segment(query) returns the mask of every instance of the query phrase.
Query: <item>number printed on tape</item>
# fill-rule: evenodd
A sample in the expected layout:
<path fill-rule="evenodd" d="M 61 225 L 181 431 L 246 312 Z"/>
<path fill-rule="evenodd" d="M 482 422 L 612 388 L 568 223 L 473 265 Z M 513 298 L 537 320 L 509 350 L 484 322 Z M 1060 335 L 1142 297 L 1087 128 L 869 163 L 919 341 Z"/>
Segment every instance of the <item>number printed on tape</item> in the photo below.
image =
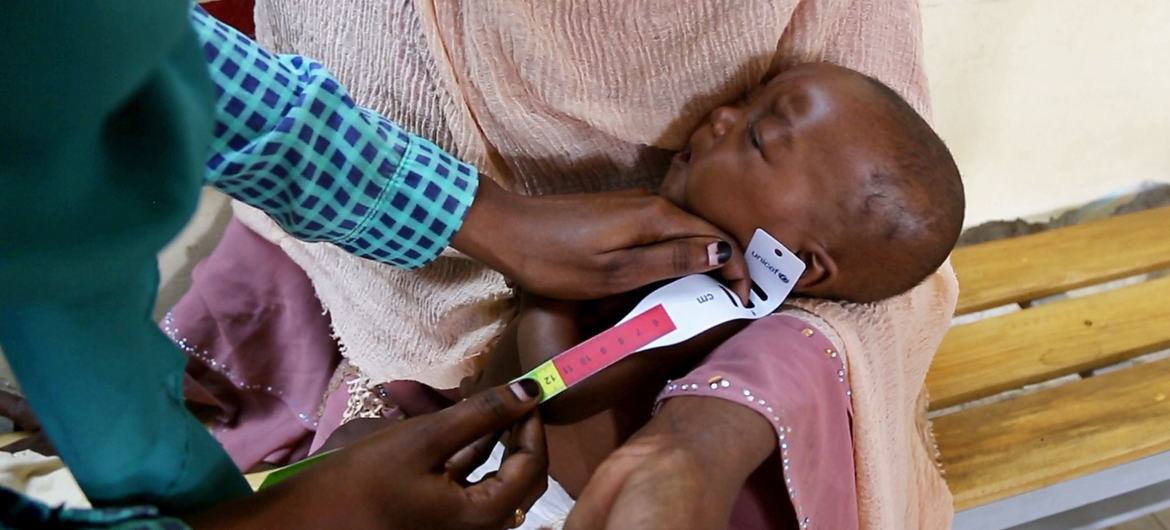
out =
<path fill-rule="evenodd" d="M 570 349 L 543 363 L 521 378 L 535 379 L 542 389 L 542 401 L 549 399 L 571 386 L 628 356 L 653 341 L 675 330 L 675 325 L 663 306 L 658 305 Z"/>

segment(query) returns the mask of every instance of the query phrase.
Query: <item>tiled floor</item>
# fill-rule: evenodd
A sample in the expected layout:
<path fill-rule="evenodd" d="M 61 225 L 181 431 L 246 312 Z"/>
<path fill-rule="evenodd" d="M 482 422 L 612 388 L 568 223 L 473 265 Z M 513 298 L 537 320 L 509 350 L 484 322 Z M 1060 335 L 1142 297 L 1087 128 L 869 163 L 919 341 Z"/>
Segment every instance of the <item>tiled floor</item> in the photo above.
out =
<path fill-rule="evenodd" d="M 1110 530 L 1170 530 L 1170 510 L 1169 510 L 1142 517 L 1137 519 L 1123 524 L 1112 527 Z"/>

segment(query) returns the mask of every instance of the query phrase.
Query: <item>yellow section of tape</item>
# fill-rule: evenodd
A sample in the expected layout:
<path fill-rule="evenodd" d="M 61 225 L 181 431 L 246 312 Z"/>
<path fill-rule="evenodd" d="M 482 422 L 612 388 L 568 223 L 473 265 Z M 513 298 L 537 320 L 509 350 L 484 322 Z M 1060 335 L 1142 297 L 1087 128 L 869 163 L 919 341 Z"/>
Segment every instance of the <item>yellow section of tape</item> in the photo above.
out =
<path fill-rule="evenodd" d="M 534 379 L 540 385 L 542 392 L 541 402 L 545 401 L 565 390 L 567 387 L 555 365 L 551 360 L 540 365 L 521 378 Z"/>

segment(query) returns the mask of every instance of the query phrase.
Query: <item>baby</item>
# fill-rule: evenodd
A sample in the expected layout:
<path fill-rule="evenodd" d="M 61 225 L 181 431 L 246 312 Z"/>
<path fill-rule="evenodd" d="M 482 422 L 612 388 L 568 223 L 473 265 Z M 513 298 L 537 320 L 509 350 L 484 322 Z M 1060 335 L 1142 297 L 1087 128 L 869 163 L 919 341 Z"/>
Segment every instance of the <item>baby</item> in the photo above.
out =
<path fill-rule="evenodd" d="M 807 266 L 793 294 L 860 303 L 879 301 L 908 291 L 940 267 L 953 248 L 963 223 L 964 197 L 959 172 L 946 146 L 931 128 L 897 93 L 874 79 L 842 67 L 817 62 L 791 68 L 749 92 L 740 102 L 717 108 L 691 135 L 687 146 L 675 156 L 659 191 L 665 198 L 727 231 L 744 248 L 757 228 L 762 228 L 798 255 Z M 683 375 L 718 345 L 748 325 L 743 321 L 724 324 L 679 345 L 639 353 L 579 384 L 541 406 L 548 430 L 552 474 L 570 495 L 576 495 L 605 456 L 649 419 L 655 395 L 668 379 Z M 615 323 L 647 290 L 629 296 L 580 304 L 524 297 L 519 315 L 490 356 L 483 374 L 463 386 L 468 391 L 509 380 Z"/>
<path fill-rule="evenodd" d="M 738 104 L 717 108 L 691 136 L 688 146 L 676 155 L 659 193 L 731 234 L 743 247 L 759 226 L 797 253 L 807 267 L 794 292 L 801 295 L 855 302 L 874 302 L 906 292 L 936 270 L 950 253 L 961 229 L 965 201 L 958 170 L 947 148 L 930 127 L 898 94 L 879 82 L 854 71 L 821 62 L 794 67 L 752 91 Z"/>

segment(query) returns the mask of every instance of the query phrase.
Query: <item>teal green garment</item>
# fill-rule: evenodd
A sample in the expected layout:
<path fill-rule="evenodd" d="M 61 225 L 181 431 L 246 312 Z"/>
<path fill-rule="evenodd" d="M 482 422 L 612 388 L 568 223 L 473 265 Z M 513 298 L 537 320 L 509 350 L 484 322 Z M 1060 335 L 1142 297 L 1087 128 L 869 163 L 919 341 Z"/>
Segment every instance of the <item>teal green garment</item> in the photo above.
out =
<path fill-rule="evenodd" d="M 171 512 L 204 506 L 248 492 L 221 450 L 184 411 L 180 393 L 184 360 L 147 319 L 157 279 L 154 256 L 191 216 L 199 184 L 208 184 L 264 211 L 298 239 L 332 243 L 355 255 L 406 268 L 425 266 L 446 247 L 473 203 L 479 181 L 476 169 L 351 100 L 344 87 L 319 63 L 296 55 L 275 55 L 185 1 L 165 0 L 76 4 L 59 1 L 5 3 L 1 9 L 0 114 L 0 282 L 0 338 L 38 416 L 90 498 L 100 503 L 153 503 Z"/>
<path fill-rule="evenodd" d="M 189 526 L 181 520 L 161 515 L 156 508 L 149 506 L 131 506 L 125 507 L 85 509 L 49 506 L 32 498 L 4 488 L 0 486 L 0 528 L 51 528 L 61 530 L 190 530 Z"/>
<path fill-rule="evenodd" d="M 156 253 L 180 230 L 192 214 L 204 174 L 205 149 L 211 140 L 213 89 L 190 22 L 190 3 L 173 0 L 118 0 L 87 2 L 44 0 L 0 3 L 0 215 L 0 342 L 44 428 L 85 491 L 96 504 L 151 504 L 170 514 L 195 509 L 248 493 L 248 487 L 222 449 L 184 408 L 180 389 L 185 359 L 149 319 L 157 283 Z"/>

